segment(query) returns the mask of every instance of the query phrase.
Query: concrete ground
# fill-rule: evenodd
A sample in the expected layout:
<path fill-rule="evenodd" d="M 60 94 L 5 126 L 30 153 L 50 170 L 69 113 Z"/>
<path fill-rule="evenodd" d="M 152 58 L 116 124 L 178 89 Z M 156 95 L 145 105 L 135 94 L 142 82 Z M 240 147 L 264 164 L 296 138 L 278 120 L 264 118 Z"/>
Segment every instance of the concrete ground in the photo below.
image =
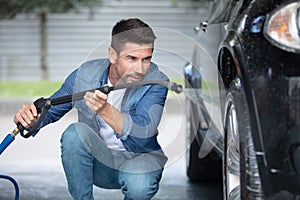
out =
<path fill-rule="evenodd" d="M 0 157 L 0 173 L 14 177 L 18 183 L 20 188 L 20 200 L 41 200 L 46 199 L 50 200 L 71 199 L 67 189 L 67 185 L 61 163 L 60 156 L 60 136 L 62 131 L 71 123 L 76 120 L 76 116 L 75 112 L 71 112 L 61 120 L 42 129 L 36 137 L 27 139 L 17 136 L 15 140 L 3 153 Z M 221 185 L 218 183 L 194 184 L 189 181 L 186 175 L 185 153 L 186 153 L 184 116 L 184 104 L 181 98 L 173 98 L 167 102 L 164 116 L 159 127 L 160 133 L 159 140 L 169 158 L 168 162 L 161 181 L 160 190 L 154 198 L 156 200 L 213 200 L 222 199 L 222 194 Z M 7 102 L 0 101 L 0 142 L 15 126 L 12 121 L 13 113 L 21 106 L 22 102 Z M 107 190 L 94 187 L 94 195 L 96 200 L 118 200 L 123 199 L 122 193 L 118 190 Z M 14 199 L 14 189 L 12 184 L 5 180 L 0 180 L 0 199 L 7 200 Z"/>

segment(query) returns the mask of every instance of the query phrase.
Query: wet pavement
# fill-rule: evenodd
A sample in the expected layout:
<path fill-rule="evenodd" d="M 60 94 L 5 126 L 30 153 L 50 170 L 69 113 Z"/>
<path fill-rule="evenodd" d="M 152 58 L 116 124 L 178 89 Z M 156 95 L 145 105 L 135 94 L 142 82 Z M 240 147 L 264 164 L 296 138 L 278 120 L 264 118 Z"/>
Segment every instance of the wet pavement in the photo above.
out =
<path fill-rule="evenodd" d="M 15 140 L 0 157 L 0 174 L 10 175 L 18 182 L 20 189 L 20 200 L 58 200 L 62 199 L 65 200 L 72 199 L 68 193 L 67 186 L 60 159 L 60 145 L 59 141 L 62 130 L 75 120 L 76 116 L 72 113 L 70 114 L 57 123 L 47 126 L 34 138 L 24 139 L 18 135 Z M 185 152 L 185 146 L 184 123 L 185 117 L 182 111 L 174 113 L 170 111 L 173 109 L 167 109 L 168 113 L 163 118 L 160 126 L 161 134 L 160 139 L 163 147 L 169 159 L 160 184 L 160 190 L 153 199 L 158 200 L 217 200 L 222 199 L 221 183 L 209 183 L 197 184 L 189 182 L 186 175 Z M 12 120 L 13 113 L 4 111 L 2 103 L 0 111 L 0 137 L 1 141 L 14 127 Z M 95 187 L 94 190 L 94 196 L 96 200 L 119 200 L 123 199 L 122 193 L 118 190 L 107 190 Z M 12 184 L 5 180 L 0 180 L 0 199 L 7 200 L 14 199 L 14 189 Z M 175 107 L 184 107 L 179 101 Z"/>
<path fill-rule="evenodd" d="M 55 164 L 50 165 L 45 163 L 37 163 L 33 166 L 16 165 L 14 169 L 9 169 L 3 170 L 1 166 L 1 172 L 14 177 L 18 183 L 20 188 L 20 200 L 40 200 L 44 199 L 51 200 L 58 200 L 62 199 L 65 200 L 72 199 L 69 195 L 63 171 L 62 171 L 60 166 Z M 222 199 L 221 194 L 220 184 L 215 183 L 199 184 L 194 184 L 189 182 L 185 174 L 185 164 L 182 158 L 172 165 L 166 168 L 164 175 L 160 184 L 160 189 L 156 196 L 152 200 L 216 200 Z M 104 200 L 119 200 L 123 199 L 122 193 L 118 190 L 107 190 L 95 187 L 94 194 L 95 199 Z M 14 189 L 11 183 L 7 181 L 0 181 L 0 199 L 6 200 L 14 198 Z"/>

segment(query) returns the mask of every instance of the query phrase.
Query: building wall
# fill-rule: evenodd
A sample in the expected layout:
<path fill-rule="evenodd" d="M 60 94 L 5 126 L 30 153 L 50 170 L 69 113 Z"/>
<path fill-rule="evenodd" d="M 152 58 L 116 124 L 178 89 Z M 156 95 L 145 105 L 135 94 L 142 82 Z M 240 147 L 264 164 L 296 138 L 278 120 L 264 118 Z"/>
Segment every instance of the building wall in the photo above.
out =
<path fill-rule="evenodd" d="M 113 0 L 111 1 L 105 1 L 104 5 L 95 9 L 94 15 L 90 16 L 89 12 L 84 10 L 79 13 L 70 12 L 66 14 L 50 14 L 48 24 L 48 38 L 47 43 L 49 75 L 49 80 L 62 80 L 84 60 L 99 57 L 105 57 L 109 44 L 109 40 L 112 26 L 118 21 L 123 18 L 136 17 L 140 18 L 153 27 L 158 37 L 156 44 L 156 49 L 153 60 L 167 68 L 180 73 L 183 64 L 187 59 L 191 59 L 195 36 L 193 29 L 203 18 L 203 12 L 189 8 L 185 4 L 177 5 L 173 5 L 171 1 L 159 0 L 150 0 L 146 1 L 132 0 Z M 39 56 L 40 50 L 39 19 L 37 15 L 33 14 L 21 14 L 12 20 L 0 20 L 0 80 L 40 80 L 41 76 Z"/>

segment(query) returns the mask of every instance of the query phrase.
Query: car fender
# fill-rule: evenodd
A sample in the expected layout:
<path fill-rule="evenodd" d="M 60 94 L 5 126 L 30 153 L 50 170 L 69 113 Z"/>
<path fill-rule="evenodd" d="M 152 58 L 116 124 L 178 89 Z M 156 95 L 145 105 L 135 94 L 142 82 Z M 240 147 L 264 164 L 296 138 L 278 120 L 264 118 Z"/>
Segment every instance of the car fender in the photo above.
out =
<path fill-rule="evenodd" d="M 220 44 L 219 48 L 218 61 L 218 68 L 219 74 L 222 80 L 222 83 L 219 79 L 219 85 L 221 100 L 221 111 L 224 112 L 226 89 L 228 89 L 229 85 L 234 79 L 237 75 L 241 81 L 246 94 L 246 98 L 251 118 L 251 125 L 254 146 L 260 161 L 265 166 L 267 166 L 267 161 L 264 154 L 264 147 L 262 139 L 262 134 L 259 130 L 260 123 L 256 106 L 256 102 L 251 85 L 250 79 L 247 68 L 243 51 L 241 45 L 239 37 L 236 33 L 232 31 L 228 31 L 224 38 Z M 232 75 L 228 76 L 224 65 L 228 61 L 224 60 L 229 56 L 231 57 L 232 61 L 229 66 L 231 67 L 231 74 Z M 222 113 L 222 118 L 224 118 L 224 113 Z M 258 134 L 253 134 L 254 133 L 260 133 Z"/>

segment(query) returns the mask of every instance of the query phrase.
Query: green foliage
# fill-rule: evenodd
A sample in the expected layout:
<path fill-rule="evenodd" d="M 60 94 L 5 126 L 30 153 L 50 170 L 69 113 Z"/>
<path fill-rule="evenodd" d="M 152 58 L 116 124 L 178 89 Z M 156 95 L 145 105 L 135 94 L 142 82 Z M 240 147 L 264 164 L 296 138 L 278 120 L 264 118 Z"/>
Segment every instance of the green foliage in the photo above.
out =
<path fill-rule="evenodd" d="M 29 82 L 20 82 L 6 81 L 4 82 L 0 82 L 0 98 L 21 97 L 39 97 L 43 96 L 44 97 L 48 97 L 54 92 L 58 89 L 59 89 L 62 83 L 62 81 L 51 82 L 49 81 Z"/>
<path fill-rule="evenodd" d="M 77 11 L 82 7 L 86 7 L 90 9 L 90 10 L 97 5 L 101 5 L 102 4 L 102 0 L 0 0 L 0 19 L 7 18 L 12 18 L 16 16 L 17 14 L 22 13 L 38 13 L 36 14 L 45 13 L 62 13 L 67 12 L 71 10 Z"/>

